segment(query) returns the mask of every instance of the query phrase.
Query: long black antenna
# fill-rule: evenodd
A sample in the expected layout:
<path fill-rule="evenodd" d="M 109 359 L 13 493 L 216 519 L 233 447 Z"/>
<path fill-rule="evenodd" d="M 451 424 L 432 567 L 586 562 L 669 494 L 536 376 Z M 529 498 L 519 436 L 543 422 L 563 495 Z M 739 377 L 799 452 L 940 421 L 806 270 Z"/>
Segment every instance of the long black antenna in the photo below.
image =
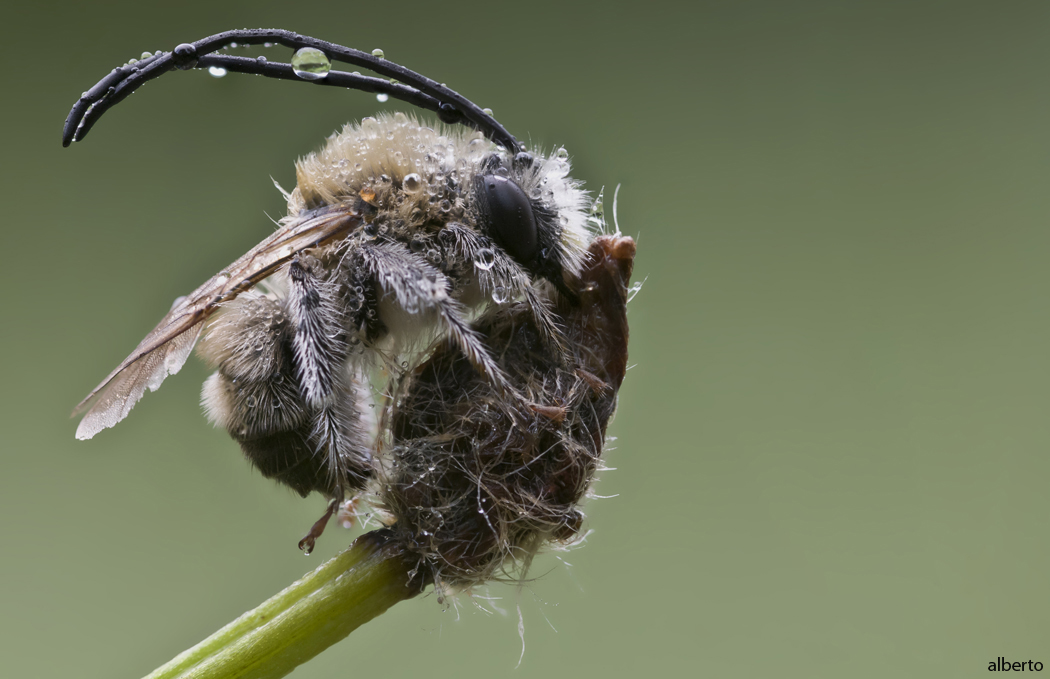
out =
<path fill-rule="evenodd" d="M 434 111 L 443 122 L 464 124 L 480 131 L 491 140 L 514 152 L 524 148 L 499 122 L 468 99 L 433 80 L 379 56 L 280 29 L 243 29 L 223 32 L 192 43 L 179 44 L 172 52 L 164 52 L 115 69 L 80 97 L 67 116 L 62 135 L 63 147 L 83 139 L 101 116 L 143 84 L 174 69 L 221 68 L 229 71 L 385 94 L 424 109 Z M 396 81 L 339 71 L 329 71 L 327 76 L 311 79 L 300 77 L 290 64 L 212 53 L 227 47 L 232 43 L 244 45 L 275 43 L 297 50 L 306 47 L 320 50 L 331 60 L 359 66 Z"/>

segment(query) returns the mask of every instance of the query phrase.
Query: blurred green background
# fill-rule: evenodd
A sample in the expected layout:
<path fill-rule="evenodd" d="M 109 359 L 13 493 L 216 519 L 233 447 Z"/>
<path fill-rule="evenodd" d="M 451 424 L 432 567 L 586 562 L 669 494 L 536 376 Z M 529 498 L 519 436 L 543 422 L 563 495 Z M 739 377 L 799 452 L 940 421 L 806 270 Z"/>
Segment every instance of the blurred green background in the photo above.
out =
<path fill-rule="evenodd" d="M 616 497 L 587 504 L 591 535 L 582 549 L 538 561 L 529 588 L 491 587 L 508 616 L 487 617 L 462 596 L 457 610 L 443 611 L 432 596 L 401 604 L 296 672 L 295 677 L 395 676 L 478 677 L 666 676 L 789 677 L 982 676 L 995 657 L 1050 663 L 1050 494 L 1050 271 L 1050 3 L 953 2 L 450 3 L 182 2 L 9 3 L 4 10 L 0 180 L 5 216 L 0 415 L 0 676 L 139 678 L 346 546 L 352 536 L 333 526 L 309 560 L 294 545 L 322 509 L 249 471 L 235 444 L 201 417 L 197 391 L 207 372 L 196 360 L 141 403 L 127 421 L 88 442 L 75 442 L 71 407 L 132 349 L 172 303 L 268 234 L 284 206 L 269 177 L 293 185 L 292 162 L 344 122 L 399 106 L 365 95 L 233 75 L 174 74 L 145 87 L 106 116 L 84 143 L 62 150 L 60 124 L 81 91 L 128 58 L 234 27 L 278 26 L 388 55 L 487 106 L 517 136 L 570 149 L 577 176 L 594 189 L 620 185 L 619 226 L 640 239 L 636 273 L 649 280 L 630 308 L 632 363 L 612 432 L 618 439 L 596 492 Z M 515 603 L 524 609 L 527 648 L 520 669 Z"/>

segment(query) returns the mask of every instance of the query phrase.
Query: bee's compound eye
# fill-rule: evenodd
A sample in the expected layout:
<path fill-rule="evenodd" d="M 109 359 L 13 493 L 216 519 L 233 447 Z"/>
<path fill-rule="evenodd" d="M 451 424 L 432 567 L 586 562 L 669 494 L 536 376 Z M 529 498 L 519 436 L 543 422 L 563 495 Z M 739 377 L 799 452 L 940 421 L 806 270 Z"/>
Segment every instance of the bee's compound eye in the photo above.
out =
<path fill-rule="evenodd" d="M 538 246 L 537 226 L 530 201 L 522 189 L 512 180 L 506 177 L 492 174 L 481 177 L 481 198 L 484 204 L 483 210 L 488 222 L 489 233 L 515 260 L 524 265 L 529 265 L 536 258 Z"/>

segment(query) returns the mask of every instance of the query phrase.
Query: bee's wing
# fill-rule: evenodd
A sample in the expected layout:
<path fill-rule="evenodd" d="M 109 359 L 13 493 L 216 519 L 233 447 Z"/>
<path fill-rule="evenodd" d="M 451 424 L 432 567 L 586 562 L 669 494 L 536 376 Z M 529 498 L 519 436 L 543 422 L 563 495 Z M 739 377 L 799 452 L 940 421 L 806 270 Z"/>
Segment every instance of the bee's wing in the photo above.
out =
<path fill-rule="evenodd" d="M 74 415 L 87 410 L 76 432 L 77 439 L 89 439 L 103 429 L 114 425 L 126 416 L 148 387 L 151 391 L 156 390 L 167 376 L 178 372 L 186 361 L 200 333 L 206 318 L 223 302 L 231 299 L 268 276 L 302 250 L 343 237 L 361 223 L 361 217 L 346 206 L 332 206 L 304 213 L 282 227 L 219 274 L 176 303 L 154 330 L 147 335 L 133 352 L 76 407 Z"/>

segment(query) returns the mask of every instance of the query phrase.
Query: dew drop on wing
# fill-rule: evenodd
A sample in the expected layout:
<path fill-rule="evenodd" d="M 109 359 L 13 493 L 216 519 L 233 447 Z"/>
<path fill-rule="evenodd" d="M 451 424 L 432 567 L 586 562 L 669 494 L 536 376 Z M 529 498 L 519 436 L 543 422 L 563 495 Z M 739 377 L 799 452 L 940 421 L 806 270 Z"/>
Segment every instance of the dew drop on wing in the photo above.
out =
<path fill-rule="evenodd" d="M 170 307 L 169 312 L 172 311 L 183 303 L 188 297 L 184 295 L 185 296 L 180 296 L 175 299 Z"/>

